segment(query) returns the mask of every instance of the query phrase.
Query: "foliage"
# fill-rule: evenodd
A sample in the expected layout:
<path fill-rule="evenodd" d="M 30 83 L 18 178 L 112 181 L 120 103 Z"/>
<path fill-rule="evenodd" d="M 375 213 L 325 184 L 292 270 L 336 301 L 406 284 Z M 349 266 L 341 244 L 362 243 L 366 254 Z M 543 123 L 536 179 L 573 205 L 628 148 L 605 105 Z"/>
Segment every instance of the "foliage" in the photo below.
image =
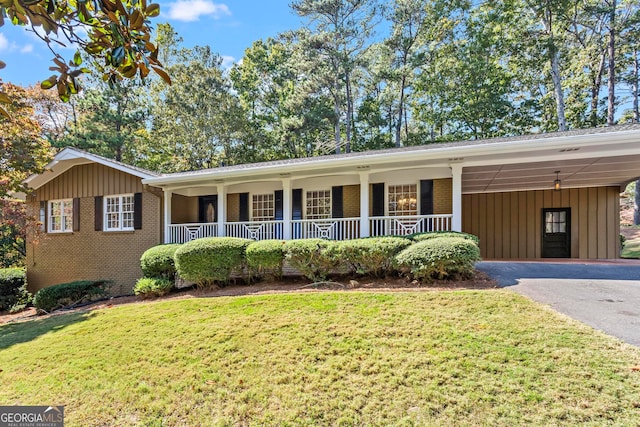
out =
<path fill-rule="evenodd" d="M 416 233 L 407 237 L 416 242 L 424 241 L 425 240 L 443 237 L 457 237 L 467 239 L 473 241 L 477 245 L 479 245 L 479 238 L 476 236 L 468 233 L 452 231 L 437 231 L 439 232 Z"/>
<path fill-rule="evenodd" d="M 284 246 L 285 258 L 291 266 L 299 271 L 306 277 L 314 282 L 323 280 L 341 263 L 338 254 L 338 242 L 319 239 L 302 239 L 300 240 L 290 240 L 285 242 Z"/>
<path fill-rule="evenodd" d="M 91 281 L 76 281 L 52 286 L 41 289 L 36 293 L 33 299 L 33 303 L 35 307 L 46 312 L 50 312 L 56 309 L 71 305 L 74 305 L 83 302 L 87 302 L 102 298 L 108 294 L 109 281 L 101 280 L 93 280 Z"/>
<path fill-rule="evenodd" d="M 41 224 L 27 210 L 24 202 L 13 200 L 0 198 L 0 268 L 7 267 L 20 266 L 24 264 L 24 258 L 26 255 L 26 243 L 27 239 L 36 244 L 41 236 Z"/>
<path fill-rule="evenodd" d="M 403 272 L 417 279 L 424 280 L 450 278 L 458 276 L 470 277 L 474 270 L 475 262 L 480 261 L 480 251 L 477 245 L 471 240 L 458 237 L 441 237 L 433 239 L 429 239 L 416 243 L 405 249 L 396 256 L 396 261 Z"/>
<path fill-rule="evenodd" d="M 411 241 L 400 237 L 375 237 L 371 238 L 358 239 L 342 241 L 338 243 L 338 255 L 341 263 L 347 263 L 350 267 L 352 271 L 358 274 L 366 274 L 381 277 L 388 275 L 394 271 L 395 265 L 395 256 L 402 250 L 411 245 Z"/>
<path fill-rule="evenodd" d="M 174 279 L 176 272 L 174 260 L 175 251 L 182 245 L 176 244 L 168 244 L 155 246 L 145 251 L 142 255 L 140 260 L 142 271 L 145 277 L 152 278 L 161 278 Z"/>
<path fill-rule="evenodd" d="M 175 251 L 175 265 L 178 275 L 183 279 L 194 282 L 199 286 L 209 286 L 216 282 L 226 283 L 230 279 L 232 272 L 243 268 L 245 263 L 245 250 L 253 240 L 229 237 L 213 237 L 197 239 L 183 244 Z"/>
<path fill-rule="evenodd" d="M 157 297 L 165 295 L 171 291 L 174 286 L 174 282 L 168 278 L 150 277 L 145 277 L 138 280 L 133 290 L 134 294 L 144 298 L 149 297 Z"/>
<path fill-rule="evenodd" d="M 99 68 L 104 79 L 114 82 L 123 78 L 132 78 L 138 74 L 144 79 L 152 69 L 166 81 L 171 82 L 157 58 L 158 50 L 150 40 L 152 29 L 149 18 L 158 16 L 160 12 L 159 4 L 147 4 L 146 0 L 111 0 L 99 2 L 56 2 L 47 0 L 38 2 L 6 1 L 0 4 L 0 27 L 4 25 L 4 17 L 8 17 L 11 24 L 29 27 L 49 48 L 55 55 L 51 69 L 57 73 L 42 82 L 42 87 L 46 89 L 55 87 L 60 98 L 66 101 L 81 90 L 79 76 L 88 70 L 82 66 L 81 50 L 89 55 Z M 54 49 L 59 46 L 64 47 L 68 44 L 79 46 L 71 61 L 67 61 Z M 0 102 L 9 103 L 11 98 L 1 93 Z M 7 112 L 0 108 L 0 113 L 8 117 Z M 0 69 L 6 65 L 0 61 Z"/>
<path fill-rule="evenodd" d="M 277 278 L 282 277 L 282 269 L 284 257 L 284 246 L 285 242 L 280 240 L 264 240 L 251 243 L 246 250 L 246 257 L 247 265 L 253 273 L 260 275 L 269 274 Z"/>
<path fill-rule="evenodd" d="M 2 268 L 0 271 L 0 311 L 10 310 L 14 311 L 27 305 L 31 299 L 31 295 L 27 290 L 27 282 L 25 269 L 19 268 Z"/>

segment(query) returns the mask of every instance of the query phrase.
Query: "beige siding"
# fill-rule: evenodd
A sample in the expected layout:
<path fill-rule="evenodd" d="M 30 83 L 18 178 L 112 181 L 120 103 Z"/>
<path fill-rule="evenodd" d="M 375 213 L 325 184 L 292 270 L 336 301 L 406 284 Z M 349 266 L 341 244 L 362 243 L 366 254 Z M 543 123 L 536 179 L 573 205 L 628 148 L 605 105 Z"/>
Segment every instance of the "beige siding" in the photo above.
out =
<path fill-rule="evenodd" d="M 198 197 L 190 197 L 174 194 L 171 200 L 171 221 L 173 224 L 190 223 L 194 223 L 198 222 Z"/>
<path fill-rule="evenodd" d="M 83 198 L 113 194 L 122 194 L 142 192 L 143 188 L 140 178 L 99 164 L 86 164 L 72 167 L 72 168 L 36 190 L 30 200 L 39 201 L 61 199 L 79 197 Z"/>
<path fill-rule="evenodd" d="M 44 234 L 36 244 L 30 244 L 27 253 L 27 269 L 29 288 L 33 292 L 47 286 L 79 280 L 88 280 L 107 279 L 113 281 L 112 291 L 114 295 L 131 293 L 136 280 L 142 276 L 139 260 L 142 253 L 147 249 L 161 242 L 161 199 L 152 193 L 143 192 L 143 206 L 142 229 L 129 232 L 110 232 L 94 231 L 94 197 L 80 197 L 80 228 L 78 232 L 58 234 Z M 51 187 L 49 197 L 74 197 L 74 192 L 66 193 Z M 108 190 L 115 193 L 132 191 L 133 187 L 127 187 L 112 187 Z M 39 202 L 29 202 L 29 208 L 38 211 Z"/>
<path fill-rule="evenodd" d="M 571 208 L 571 254 L 572 258 L 597 259 L 611 259 L 619 257 L 619 187 L 600 187 L 598 188 L 564 189 L 560 191 L 546 190 L 480 194 L 463 195 L 463 231 L 480 236 L 482 257 L 490 259 L 507 259 L 540 258 L 542 250 L 542 208 Z"/>

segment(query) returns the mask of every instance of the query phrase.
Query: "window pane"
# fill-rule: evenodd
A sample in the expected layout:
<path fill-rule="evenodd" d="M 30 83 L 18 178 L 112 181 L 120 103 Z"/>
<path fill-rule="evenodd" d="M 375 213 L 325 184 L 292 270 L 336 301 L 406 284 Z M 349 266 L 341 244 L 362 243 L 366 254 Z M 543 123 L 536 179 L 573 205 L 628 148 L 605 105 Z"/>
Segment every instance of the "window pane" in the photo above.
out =
<path fill-rule="evenodd" d="M 331 217 L 331 192 L 328 190 L 323 190 L 319 191 L 308 191 L 306 194 L 307 198 L 306 203 L 307 208 L 306 213 L 306 219 L 323 219 Z"/>
<path fill-rule="evenodd" d="M 398 186 L 391 185 L 388 189 L 388 211 L 390 216 L 410 216 L 417 215 L 417 184 L 410 184 L 408 185 L 396 185 Z"/>

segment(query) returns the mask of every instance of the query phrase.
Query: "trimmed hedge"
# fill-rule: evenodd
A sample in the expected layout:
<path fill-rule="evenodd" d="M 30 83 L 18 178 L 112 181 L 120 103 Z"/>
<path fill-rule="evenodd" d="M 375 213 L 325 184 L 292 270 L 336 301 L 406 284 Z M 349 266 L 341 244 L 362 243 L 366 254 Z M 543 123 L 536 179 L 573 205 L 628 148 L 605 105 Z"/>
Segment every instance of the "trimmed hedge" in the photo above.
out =
<path fill-rule="evenodd" d="M 152 247 L 143 253 L 140 260 L 142 270 L 145 277 L 152 278 L 163 278 L 174 279 L 176 271 L 174 260 L 175 251 L 182 245 L 178 244 L 167 244 Z"/>
<path fill-rule="evenodd" d="M 418 242 L 436 238 L 445 237 L 457 237 L 471 240 L 477 245 L 479 245 L 479 238 L 476 236 L 468 233 L 452 231 L 436 231 L 438 232 L 417 233 L 410 235 L 411 241 Z"/>
<path fill-rule="evenodd" d="M 138 280 L 133 290 L 135 295 L 143 297 L 147 297 L 162 296 L 170 292 L 174 286 L 174 282 L 167 278 L 144 277 Z"/>
<path fill-rule="evenodd" d="M 110 282 L 102 279 L 97 281 L 78 281 L 56 285 L 41 289 L 34 295 L 33 303 L 36 308 L 49 312 L 55 309 L 82 302 L 87 302 L 107 296 L 107 292 Z"/>
<path fill-rule="evenodd" d="M 248 245 L 246 252 L 246 257 L 247 265 L 253 273 L 260 275 L 265 274 L 269 274 L 277 278 L 281 278 L 284 258 L 284 246 L 285 242 L 281 240 L 264 240 L 260 241 L 256 241 Z"/>
<path fill-rule="evenodd" d="M 228 282 L 232 272 L 243 268 L 245 264 L 245 250 L 253 240 L 229 237 L 212 237 L 197 239 L 183 244 L 176 251 L 174 257 L 176 270 L 180 277 L 188 281 L 194 282 L 199 286 L 209 286 L 216 282 Z"/>
<path fill-rule="evenodd" d="M 391 273 L 395 270 L 395 255 L 407 247 L 411 245 L 411 241 L 405 238 L 397 237 L 377 237 L 373 238 L 368 238 L 349 240 L 338 242 L 338 248 L 339 262 L 348 264 L 352 271 L 358 274 L 366 274 L 378 277 L 382 277 Z"/>
<path fill-rule="evenodd" d="M 396 260 L 400 268 L 404 273 L 421 280 L 441 279 L 456 276 L 469 277 L 473 274 L 475 262 L 480 261 L 480 251 L 477 245 L 472 240 L 461 237 L 441 237 L 432 238 L 416 243 L 405 249 L 396 256 Z"/>
<path fill-rule="evenodd" d="M 22 268 L 7 268 L 3 269 L 0 269 L 0 311 L 10 310 L 13 311 L 22 308 L 28 304 L 31 299 L 31 295 L 27 290 L 26 271 Z"/>
<path fill-rule="evenodd" d="M 291 266 L 299 271 L 310 280 L 317 281 L 325 280 L 328 275 L 341 263 L 337 252 L 339 247 L 337 242 L 318 239 L 286 240 L 284 247 L 285 257 Z"/>

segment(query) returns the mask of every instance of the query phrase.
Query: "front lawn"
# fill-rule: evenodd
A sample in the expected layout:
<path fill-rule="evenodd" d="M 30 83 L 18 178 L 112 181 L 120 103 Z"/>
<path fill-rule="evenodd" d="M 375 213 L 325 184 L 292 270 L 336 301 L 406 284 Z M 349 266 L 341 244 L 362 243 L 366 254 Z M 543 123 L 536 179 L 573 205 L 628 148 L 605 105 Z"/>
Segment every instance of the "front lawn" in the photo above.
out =
<path fill-rule="evenodd" d="M 180 426 L 215 425 L 563 425 L 637 425 L 640 412 L 640 372 L 633 369 L 640 364 L 640 350 L 617 341 L 506 290 L 479 291 L 407 292 L 333 292 L 191 299 L 153 302 L 73 314 L 0 327 L 0 404 L 64 404 L 67 426 L 117 425 Z"/>

